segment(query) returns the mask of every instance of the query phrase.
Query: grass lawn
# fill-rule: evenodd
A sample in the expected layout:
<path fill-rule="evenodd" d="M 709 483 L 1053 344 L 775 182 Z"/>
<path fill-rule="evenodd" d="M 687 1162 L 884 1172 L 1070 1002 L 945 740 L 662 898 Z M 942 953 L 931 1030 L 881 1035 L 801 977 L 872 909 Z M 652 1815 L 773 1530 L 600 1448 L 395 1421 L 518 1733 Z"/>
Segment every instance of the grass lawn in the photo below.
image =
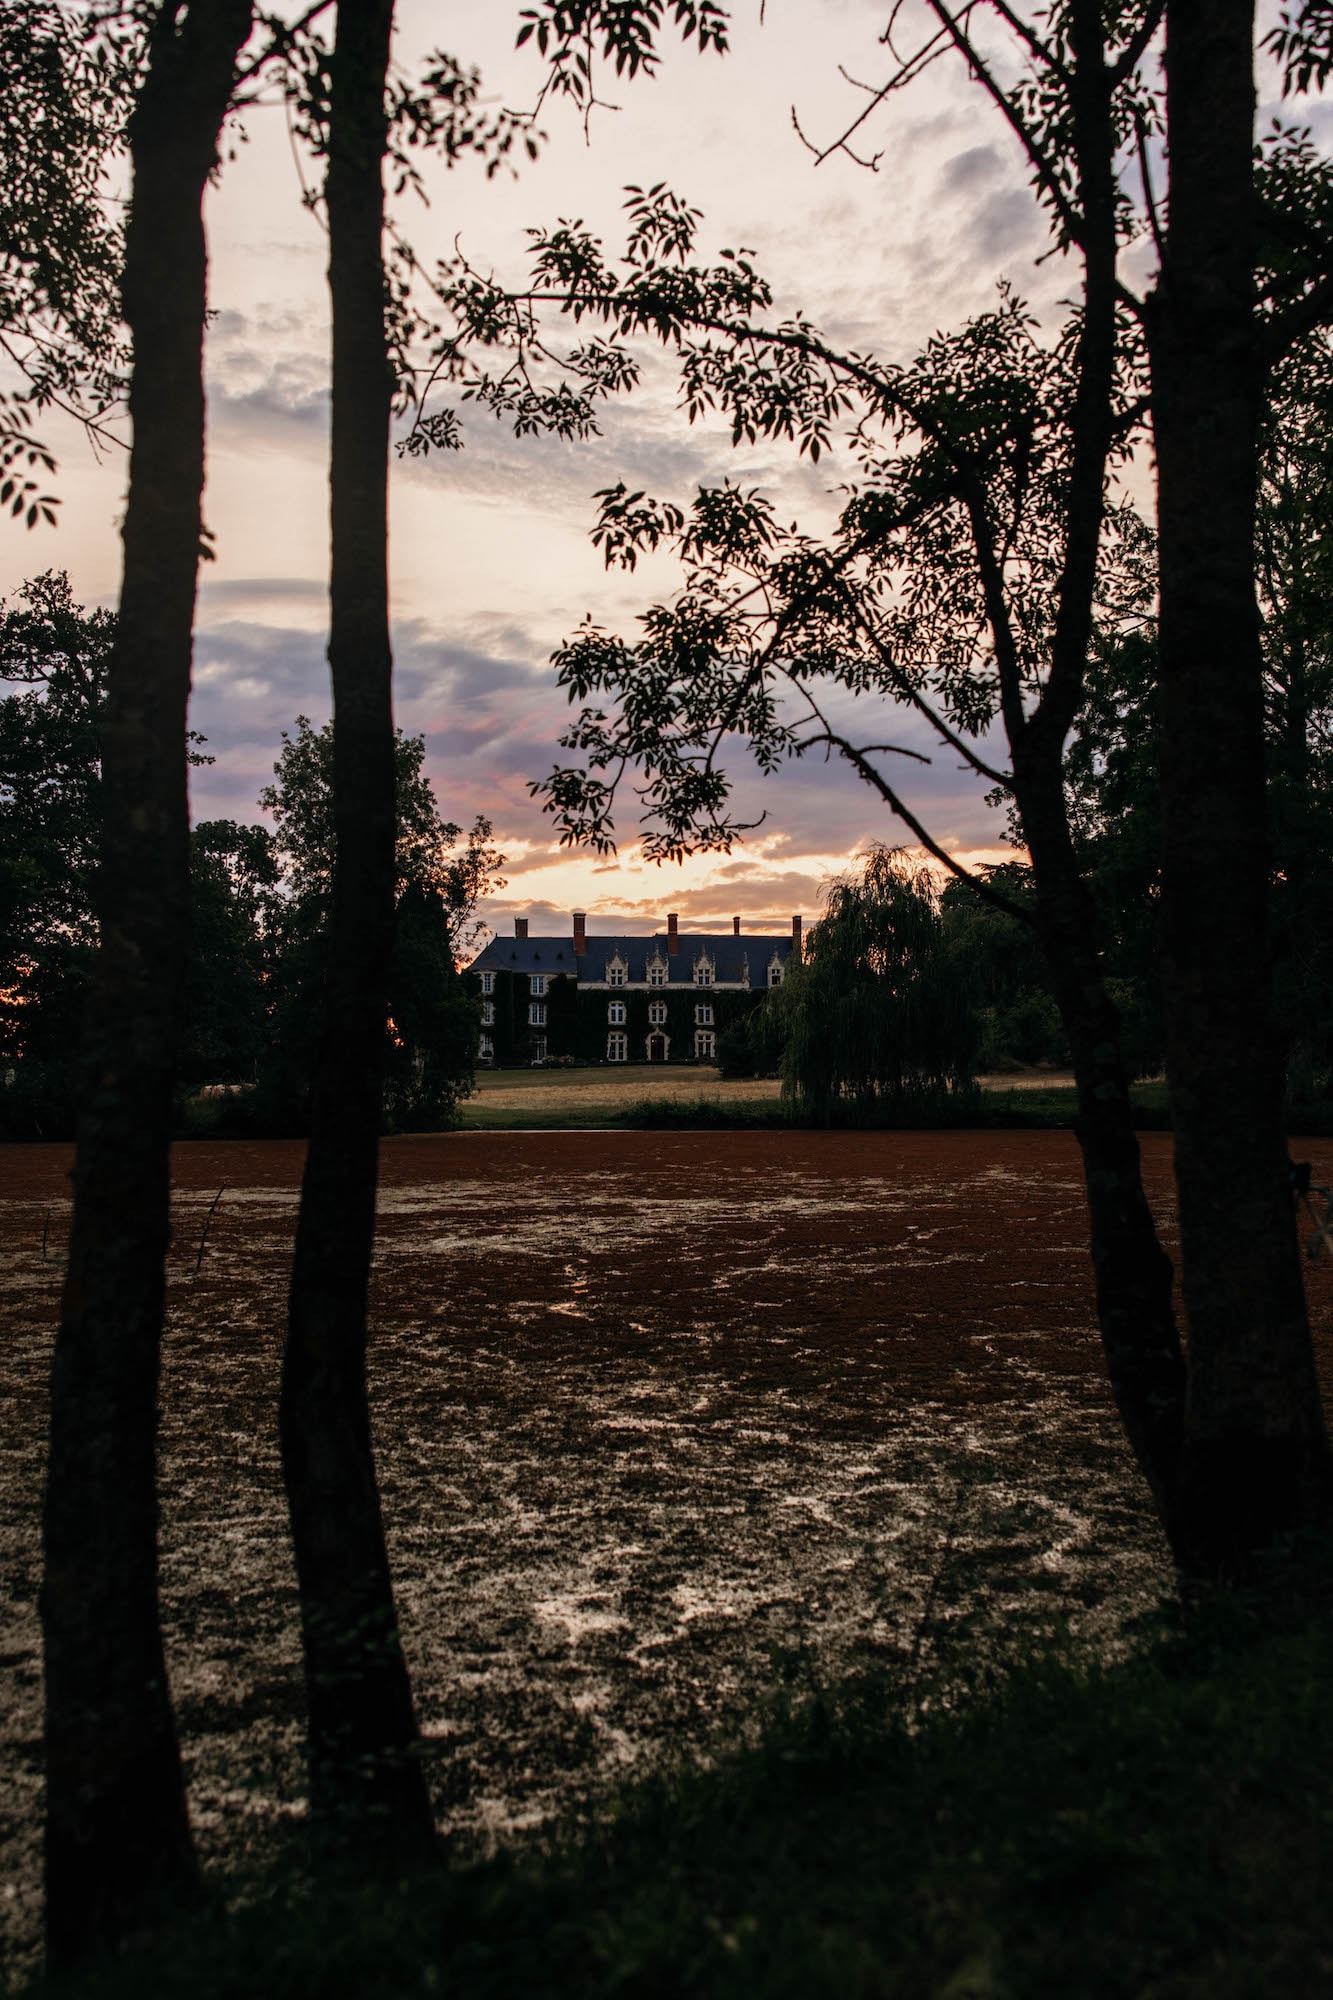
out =
<path fill-rule="evenodd" d="M 460 1107 L 463 1130 L 615 1128 L 628 1126 L 689 1127 L 783 1126 L 788 1122 L 781 1105 L 781 1085 L 777 1079 L 724 1079 L 714 1066 L 632 1065 L 482 1071 L 474 1093 Z M 1072 1127 L 1077 1112 L 1072 1077 L 1032 1071 L 1018 1076 L 982 1077 L 979 1127 Z M 1135 1086 L 1134 1097 L 1142 1124 L 1159 1130 L 1166 1122 L 1165 1085 L 1158 1080 Z M 966 1114 L 957 1121 L 965 1125 L 974 1121 Z"/>
<path fill-rule="evenodd" d="M 177 2000 L 379 2000 L 426 1993 L 489 2000 L 528 1996 L 718 1996 L 718 2000 L 921 2000 L 1252 2000 L 1333 1992 L 1333 1706 L 1327 1699 L 1333 1639 L 1324 1629 L 1173 1646 L 1100 1670 L 1037 1660 L 992 1683 L 963 1708 L 921 1712 L 917 1690 L 888 1678 L 805 1698 L 755 1718 L 749 1744 L 640 1782 L 603 1815 L 556 1837 L 402 1882 L 313 1884 L 299 1876 L 246 1888 L 231 1910 L 47 1992 L 61 2000 Z"/>

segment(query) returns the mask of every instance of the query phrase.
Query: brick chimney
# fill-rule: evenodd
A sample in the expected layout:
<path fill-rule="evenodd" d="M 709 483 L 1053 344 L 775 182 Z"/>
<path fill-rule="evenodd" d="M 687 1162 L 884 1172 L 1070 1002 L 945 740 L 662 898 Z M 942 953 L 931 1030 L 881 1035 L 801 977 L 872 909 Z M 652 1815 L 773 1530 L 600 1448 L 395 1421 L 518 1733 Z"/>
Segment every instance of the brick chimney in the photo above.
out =
<path fill-rule="evenodd" d="M 669 913 L 667 920 L 667 949 L 669 955 L 678 955 L 679 948 L 678 918 L 677 913 Z"/>
<path fill-rule="evenodd" d="M 795 914 L 792 919 L 793 956 L 800 961 L 802 954 L 802 936 L 803 926 L 801 914 Z"/>
<path fill-rule="evenodd" d="M 739 937 L 741 933 L 741 920 L 739 916 L 733 916 L 733 935 Z"/>
<path fill-rule="evenodd" d="M 523 940 L 528 939 L 528 920 L 524 918 L 516 918 L 514 933 L 516 939 Z"/>
<path fill-rule="evenodd" d="M 587 949 L 586 930 L 586 914 L 582 912 L 574 912 L 572 917 L 573 929 L 573 945 L 575 956 L 580 957 L 586 954 Z"/>

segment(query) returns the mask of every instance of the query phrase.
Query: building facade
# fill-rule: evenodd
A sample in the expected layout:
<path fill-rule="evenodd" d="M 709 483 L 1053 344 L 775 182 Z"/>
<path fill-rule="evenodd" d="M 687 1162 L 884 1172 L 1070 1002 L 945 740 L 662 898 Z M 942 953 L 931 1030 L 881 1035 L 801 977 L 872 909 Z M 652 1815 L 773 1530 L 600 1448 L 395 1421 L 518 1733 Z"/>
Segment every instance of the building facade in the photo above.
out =
<path fill-rule="evenodd" d="M 514 938 L 494 938 L 468 968 L 468 980 L 481 1001 L 480 1060 L 503 1067 L 548 1062 L 713 1062 L 720 1033 L 760 1003 L 765 993 L 781 983 L 792 955 L 801 953 L 802 919 L 794 916 L 790 935 L 743 934 L 738 917 L 728 933 L 681 933 L 675 913 L 668 916 L 666 930 L 649 937 L 588 937 L 584 913 L 574 913 L 568 936 L 529 936 L 527 920 L 516 920 Z"/>

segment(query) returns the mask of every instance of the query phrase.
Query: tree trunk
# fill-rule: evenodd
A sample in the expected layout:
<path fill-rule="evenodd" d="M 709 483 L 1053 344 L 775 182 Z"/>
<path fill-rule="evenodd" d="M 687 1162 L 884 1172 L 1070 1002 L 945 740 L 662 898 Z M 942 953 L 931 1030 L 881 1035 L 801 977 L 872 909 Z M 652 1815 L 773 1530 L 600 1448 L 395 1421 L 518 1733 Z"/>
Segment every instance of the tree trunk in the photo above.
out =
<path fill-rule="evenodd" d="M 1167 21 L 1170 220 L 1150 336 L 1159 497 L 1165 1017 L 1168 1079 L 1175 1136 L 1190 1374 L 1180 1502 L 1187 1562 L 1202 1573 L 1235 1574 L 1277 1537 L 1323 1516 L 1329 1501 L 1329 1462 L 1306 1315 L 1283 1123 L 1283 1063 L 1273 1012 L 1261 648 L 1253 579 L 1258 417 L 1263 387 L 1253 305 L 1256 222 L 1253 182 L 1253 8 L 1250 0 L 1168 0 Z"/>
<path fill-rule="evenodd" d="M 1066 532 L 1049 676 L 1037 709 L 1027 714 L 1016 668 L 1006 674 L 1005 722 L 1012 755 L 1013 784 L 1037 890 L 1037 926 L 1073 1057 L 1078 1097 L 1077 1134 L 1083 1158 L 1099 1321 L 1110 1379 L 1124 1425 L 1170 1538 L 1175 1537 L 1175 1498 L 1183 1424 L 1184 1368 L 1174 1310 L 1172 1266 L 1158 1239 L 1143 1184 L 1117 1013 L 1107 991 L 1098 943 L 1100 926 L 1092 894 L 1079 868 L 1069 822 L 1063 770 L 1065 743 L 1084 699 L 1103 518 L 1117 350 L 1115 128 L 1099 0 L 1073 0 L 1067 16 L 1074 65 L 1069 84 L 1085 277 L 1071 443 Z"/>
<path fill-rule="evenodd" d="M 168 1222 L 171 1099 L 189 909 L 186 731 L 204 458 L 203 348 L 206 270 L 202 199 L 251 14 L 250 0 L 196 0 L 183 22 L 169 0 L 151 27 L 149 65 L 130 124 L 133 185 L 127 228 L 123 308 L 134 339 L 130 407 L 133 424 L 120 606 L 102 729 L 103 829 L 97 892 L 100 944 L 82 1048 L 74 1216 L 53 1373 L 42 1598 L 46 1685 L 46 1930 L 53 1965 L 116 1943 L 197 1881 L 165 1667 L 157 1595 L 156 1429 Z"/>
<path fill-rule="evenodd" d="M 426 1856 L 434 1846 L 433 1820 L 419 1757 L 410 1686 L 399 1637 L 371 1443 L 366 1377 L 367 1295 L 373 1244 L 389 972 L 394 932 L 395 777 L 387 575 L 387 469 L 391 384 L 385 321 L 382 165 L 386 142 L 385 87 L 393 0 L 340 0 L 333 63 L 327 191 L 332 316 L 331 611 L 329 655 L 334 697 L 334 808 L 336 855 L 323 1022 L 291 1285 L 281 1404 L 281 1440 L 300 1591 L 308 1705 L 312 1828 L 324 1846 L 356 1847 L 361 1859 Z"/>
<path fill-rule="evenodd" d="M 1084 1167 L 1099 1321 L 1110 1382 L 1131 1447 L 1151 1487 L 1161 1520 L 1174 1547 L 1177 1537 L 1177 1487 L 1184 1422 L 1185 1370 L 1174 1309 L 1172 1264 L 1159 1241 L 1145 1191 L 1116 1009 L 1108 994 L 1097 945 L 1098 922 L 1092 894 L 1076 863 L 1064 800 L 1061 768 L 1034 771 L 1032 746 L 1015 757 L 1015 788 L 1036 881 L 1038 930 L 1073 1059 L 1078 1105 L 1076 1130 Z"/>

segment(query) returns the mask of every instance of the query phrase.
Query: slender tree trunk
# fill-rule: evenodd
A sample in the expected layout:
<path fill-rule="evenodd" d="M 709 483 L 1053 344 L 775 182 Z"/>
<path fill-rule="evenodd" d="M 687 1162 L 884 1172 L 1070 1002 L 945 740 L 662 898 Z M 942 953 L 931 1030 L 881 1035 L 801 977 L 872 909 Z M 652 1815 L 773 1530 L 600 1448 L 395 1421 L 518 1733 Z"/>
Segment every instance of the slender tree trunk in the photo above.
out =
<path fill-rule="evenodd" d="M 1313 1362 L 1287 1169 L 1282 1052 L 1274 1018 L 1268 883 L 1269 862 L 1260 633 L 1253 580 L 1258 420 L 1263 386 L 1253 304 L 1256 219 L 1253 183 L 1253 7 L 1250 0 L 1168 0 L 1167 54 L 1171 211 L 1151 338 L 1160 535 L 1164 958 L 1168 1079 L 1175 1136 L 1190 1374 L 1180 1509 L 1189 1565 L 1206 1573 L 1235 1573 L 1278 1536 L 1323 1516 L 1329 1500 L 1329 1459 Z"/>
<path fill-rule="evenodd" d="M 1036 710 L 1027 714 L 1016 668 L 1006 675 L 1005 721 L 1011 747 L 1014 789 L 1036 883 L 1038 929 L 1074 1062 L 1078 1099 L 1077 1134 L 1083 1158 L 1099 1319 L 1110 1380 L 1127 1434 L 1152 1491 L 1169 1538 L 1175 1540 L 1175 1498 L 1183 1424 L 1184 1368 L 1174 1310 L 1172 1266 L 1159 1241 L 1145 1193 L 1116 1010 L 1106 989 L 1094 899 L 1078 864 L 1069 822 L 1063 768 L 1065 743 L 1083 702 L 1104 510 L 1117 351 L 1115 133 L 1100 0 L 1072 0 L 1067 19 L 1074 64 L 1069 85 L 1085 277 L 1074 403 L 1066 539 L 1047 684 Z"/>
<path fill-rule="evenodd" d="M 399 1637 L 371 1443 L 366 1377 L 367 1297 L 373 1243 L 389 974 L 394 932 L 395 778 L 387 576 L 387 469 L 391 382 L 385 323 L 382 164 L 386 144 L 385 91 L 393 0 L 340 0 L 333 62 L 327 197 L 333 330 L 330 661 L 334 698 L 334 804 L 336 859 L 323 1024 L 292 1277 L 281 1405 L 281 1441 L 300 1588 L 308 1706 L 312 1827 L 322 1844 L 357 1848 L 362 1858 L 427 1855 L 434 1846 L 433 1820 L 419 1759 L 410 1686 Z"/>
<path fill-rule="evenodd" d="M 203 348 L 206 268 L 202 200 L 251 14 L 250 0 L 194 0 L 186 17 L 168 0 L 153 23 L 149 66 L 130 125 L 133 184 L 127 229 L 123 308 L 134 339 L 130 402 L 133 423 L 121 601 L 103 721 L 103 829 L 97 899 L 101 938 L 83 1045 L 72 1237 L 52 1379 L 51 1443 L 45 1506 L 46 1857 L 48 1957 L 57 1965 L 118 1941 L 197 1879 L 165 1668 L 157 1596 L 156 1428 L 168 1215 L 171 1098 L 189 910 L 186 724 L 204 462 Z"/>
<path fill-rule="evenodd" d="M 1162 614 L 1163 862 L 1167 1036 L 1190 1355 L 1184 1501 L 1196 1563 L 1204 1569 L 1233 1570 L 1278 1535 L 1320 1517 L 1328 1507 L 1329 1463 L 1309 1336 L 1286 1160 L 1283 1051 L 1273 1012 L 1262 662 L 1253 573 L 1258 421 L 1263 387 L 1253 308 L 1253 10 L 1248 0 L 1197 0 L 1168 8 L 1168 110 L 1171 150 L 1171 215 L 1153 330 L 1154 421 L 1158 460 Z"/>
<path fill-rule="evenodd" d="M 1061 769 L 1033 770 L 1031 748 L 1015 760 L 1016 789 L 1036 881 L 1038 930 L 1074 1063 L 1077 1097 L 1077 1136 L 1083 1160 L 1099 1321 L 1110 1380 L 1124 1426 L 1173 1547 L 1177 1538 L 1177 1493 L 1184 1420 L 1185 1370 L 1174 1307 L 1172 1263 L 1160 1243 L 1145 1191 L 1116 1009 L 1109 995 L 1097 945 L 1098 919 L 1091 892 L 1078 867 L 1065 809 Z"/>

